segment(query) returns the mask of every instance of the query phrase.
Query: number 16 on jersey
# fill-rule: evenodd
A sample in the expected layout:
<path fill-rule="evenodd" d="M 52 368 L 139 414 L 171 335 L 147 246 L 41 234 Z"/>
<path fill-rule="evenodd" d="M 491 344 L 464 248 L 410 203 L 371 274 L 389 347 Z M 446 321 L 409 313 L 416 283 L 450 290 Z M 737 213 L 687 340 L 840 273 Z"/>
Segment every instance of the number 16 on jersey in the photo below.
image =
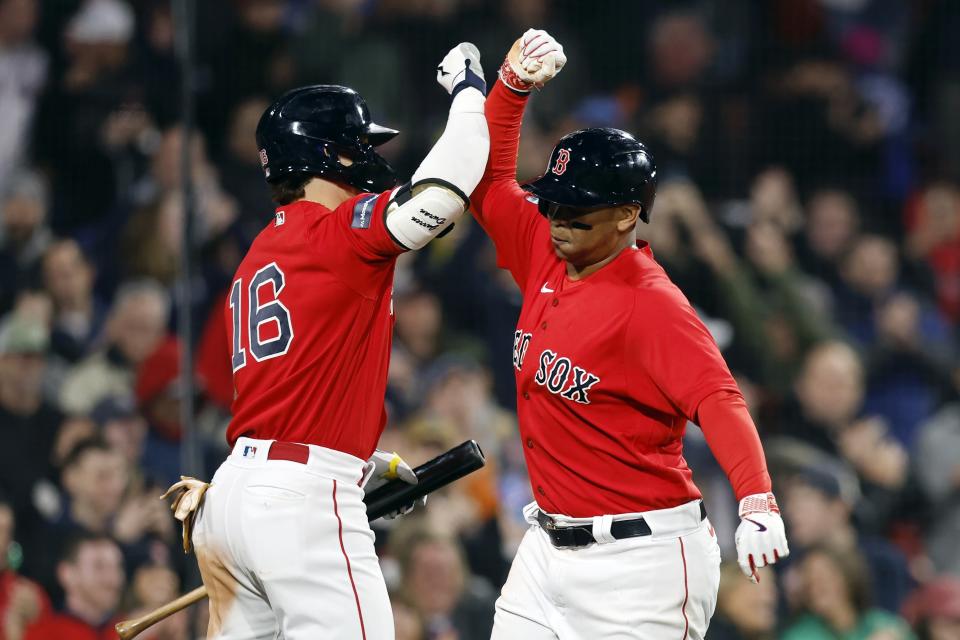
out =
<path fill-rule="evenodd" d="M 234 372 L 247 365 L 247 349 L 257 362 L 281 356 L 287 353 L 293 340 L 294 333 L 289 310 L 278 298 L 285 285 L 285 274 L 274 261 L 258 270 L 245 289 L 242 278 L 233 282 L 229 301 L 232 317 L 232 368 Z"/>

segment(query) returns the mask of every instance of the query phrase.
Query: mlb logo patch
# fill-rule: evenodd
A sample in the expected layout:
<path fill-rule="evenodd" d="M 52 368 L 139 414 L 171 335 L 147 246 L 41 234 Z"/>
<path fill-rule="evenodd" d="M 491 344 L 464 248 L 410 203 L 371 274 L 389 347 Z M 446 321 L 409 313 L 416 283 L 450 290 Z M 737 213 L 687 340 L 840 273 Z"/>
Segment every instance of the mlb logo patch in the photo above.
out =
<path fill-rule="evenodd" d="M 243 448 L 242 457 L 252 458 L 256 456 L 257 448 L 253 446 L 248 445 Z"/>
<path fill-rule="evenodd" d="M 282 210 L 278 210 L 275 215 L 275 226 L 282 226 L 285 222 L 285 212 Z"/>

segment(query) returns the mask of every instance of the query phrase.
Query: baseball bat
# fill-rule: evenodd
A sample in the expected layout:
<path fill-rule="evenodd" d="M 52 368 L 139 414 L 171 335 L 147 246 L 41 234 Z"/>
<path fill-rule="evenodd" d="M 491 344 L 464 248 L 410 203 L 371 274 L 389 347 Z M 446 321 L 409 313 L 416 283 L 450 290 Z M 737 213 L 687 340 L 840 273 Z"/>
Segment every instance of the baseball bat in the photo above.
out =
<path fill-rule="evenodd" d="M 474 440 L 469 440 L 413 469 L 418 479 L 418 485 L 410 485 L 398 479 L 390 482 L 364 496 L 369 521 L 374 521 L 459 479 L 483 467 L 486 461 L 479 446 Z M 207 597 L 206 587 L 202 585 L 166 604 L 136 619 L 125 620 L 116 624 L 115 628 L 121 640 L 130 640 L 154 624 Z"/>

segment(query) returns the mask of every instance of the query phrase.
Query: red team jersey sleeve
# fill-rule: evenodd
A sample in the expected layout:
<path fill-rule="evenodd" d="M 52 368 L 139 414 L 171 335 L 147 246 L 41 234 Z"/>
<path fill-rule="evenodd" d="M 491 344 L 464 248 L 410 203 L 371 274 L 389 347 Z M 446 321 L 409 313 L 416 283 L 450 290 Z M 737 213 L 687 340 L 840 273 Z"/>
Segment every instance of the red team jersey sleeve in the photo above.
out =
<path fill-rule="evenodd" d="M 407 250 L 392 235 L 386 225 L 386 212 L 392 192 L 377 193 L 362 193 L 341 204 L 334 212 L 338 229 L 342 231 L 345 238 L 356 255 L 364 262 L 374 263 L 390 260 Z"/>
<path fill-rule="evenodd" d="M 490 156 L 484 175 L 470 198 L 474 215 L 496 246 L 499 267 L 508 269 L 522 290 L 530 275 L 530 267 L 552 252 L 549 241 L 548 223 L 539 213 L 536 204 L 528 199 L 529 194 L 521 188 L 516 179 L 517 159 L 522 119 L 528 96 L 514 93 L 497 80 L 486 101 L 485 110 L 490 136 Z"/>
<path fill-rule="evenodd" d="M 664 286 L 657 285 L 637 293 L 626 348 L 628 362 L 639 363 L 668 401 L 688 420 L 699 424 L 715 457 L 727 475 L 738 497 L 770 491 L 770 481 L 759 437 L 742 396 L 711 335 L 680 291 L 674 285 Z"/>

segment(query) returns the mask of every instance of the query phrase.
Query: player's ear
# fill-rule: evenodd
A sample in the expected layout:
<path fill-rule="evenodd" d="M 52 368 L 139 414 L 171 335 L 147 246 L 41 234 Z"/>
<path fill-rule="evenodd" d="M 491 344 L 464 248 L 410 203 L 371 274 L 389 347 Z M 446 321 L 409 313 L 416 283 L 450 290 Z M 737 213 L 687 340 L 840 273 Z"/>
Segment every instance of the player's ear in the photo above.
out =
<path fill-rule="evenodd" d="M 617 227 L 619 231 L 624 232 L 630 231 L 635 228 L 639 217 L 640 209 L 639 205 L 635 204 L 628 204 L 618 208 L 616 213 Z"/>

